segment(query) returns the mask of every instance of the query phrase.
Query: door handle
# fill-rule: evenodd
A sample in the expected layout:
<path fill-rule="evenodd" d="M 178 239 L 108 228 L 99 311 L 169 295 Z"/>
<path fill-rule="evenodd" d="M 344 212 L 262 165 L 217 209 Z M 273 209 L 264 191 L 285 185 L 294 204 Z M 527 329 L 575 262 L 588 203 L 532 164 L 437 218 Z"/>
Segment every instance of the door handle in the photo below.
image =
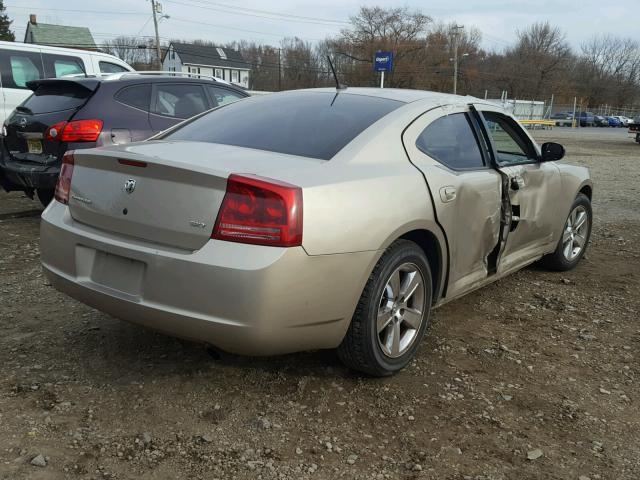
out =
<path fill-rule="evenodd" d="M 447 203 L 452 201 L 455 200 L 457 194 L 456 189 L 455 187 L 451 186 L 444 186 L 446 187 L 441 187 L 439 191 L 441 200 L 443 203 Z"/>

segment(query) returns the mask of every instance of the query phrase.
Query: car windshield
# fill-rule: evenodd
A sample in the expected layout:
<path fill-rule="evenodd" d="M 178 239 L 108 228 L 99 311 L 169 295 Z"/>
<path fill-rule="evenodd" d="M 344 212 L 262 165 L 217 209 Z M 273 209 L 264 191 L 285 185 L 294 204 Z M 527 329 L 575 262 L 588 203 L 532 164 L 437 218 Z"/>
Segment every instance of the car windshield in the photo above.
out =
<path fill-rule="evenodd" d="M 270 94 L 239 101 L 214 110 L 161 137 L 167 140 L 195 141 L 224 144 L 320 159 L 329 160 L 359 134 L 382 117 L 405 103 L 389 99 L 344 93 L 305 91 L 280 94 Z"/>

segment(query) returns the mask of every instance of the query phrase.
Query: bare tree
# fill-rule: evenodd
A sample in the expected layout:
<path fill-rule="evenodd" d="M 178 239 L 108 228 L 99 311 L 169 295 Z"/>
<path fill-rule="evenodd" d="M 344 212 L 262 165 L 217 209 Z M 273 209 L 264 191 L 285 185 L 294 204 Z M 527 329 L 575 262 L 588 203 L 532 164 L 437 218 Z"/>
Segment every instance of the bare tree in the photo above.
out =
<path fill-rule="evenodd" d="M 458 32 L 453 29 L 457 22 L 449 24 L 439 23 L 433 26 L 426 37 L 426 45 L 423 57 L 413 66 L 418 72 L 423 71 L 417 83 L 420 88 L 448 92 L 452 89 L 454 37 L 457 34 L 458 50 L 460 55 L 459 82 L 459 92 L 471 89 L 472 84 L 477 83 L 478 73 L 478 65 L 485 56 L 484 51 L 480 48 L 481 34 L 476 28 L 466 28 Z"/>
<path fill-rule="evenodd" d="M 588 101 L 593 104 L 605 103 L 621 105 L 633 103 L 637 98 L 638 85 L 640 81 L 640 45 L 636 40 L 619 38 L 608 35 L 603 36 L 595 36 L 581 46 L 581 53 L 577 69 L 577 74 L 582 80 L 579 85 L 581 92 Z"/>
<path fill-rule="evenodd" d="M 386 9 L 378 7 L 361 7 L 358 15 L 351 17 L 351 27 L 343 30 L 336 44 L 346 48 L 344 62 L 351 64 L 351 73 L 352 80 L 357 80 L 357 84 L 370 85 L 376 82 L 375 77 L 371 74 L 373 65 L 373 57 L 376 51 L 389 50 L 394 52 L 394 70 L 388 78 L 391 86 L 410 86 L 413 77 L 406 75 L 407 68 L 416 58 L 424 55 L 425 40 L 428 26 L 432 21 L 431 17 L 420 12 L 411 10 L 407 7 L 390 8 Z"/>
<path fill-rule="evenodd" d="M 553 27 L 547 22 L 533 24 L 526 29 L 518 32 L 518 40 L 515 46 L 505 53 L 506 67 L 512 72 L 512 77 L 518 81 L 511 81 L 512 92 L 516 95 L 538 98 L 542 94 L 551 90 L 566 76 L 571 58 L 571 50 L 562 31 L 557 27 Z"/>
<path fill-rule="evenodd" d="M 281 70 L 283 77 L 283 88 L 289 89 L 315 87 L 318 83 L 319 65 L 317 54 L 311 44 L 298 38 L 286 38 L 281 43 L 281 60 L 283 63 Z"/>
<path fill-rule="evenodd" d="M 453 69 L 454 24 L 434 23 L 429 15 L 406 7 L 383 8 L 379 7 L 363 7 L 351 19 L 351 25 L 339 34 L 313 45 L 298 38 L 286 38 L 278 46 L 264 45 L 247 41 L 234 42 L 226 46 L 239 50 L 251 70 L 250 89 L 276 91 L 275 90 L 334 85 L 326 56 L 331 57 L 342 83 L 352 86 L 376 86 L 379 80 L 373 69 L 373 58 L 376 51 L 385 50 L 394 52 L 394 71 L 386 76 L 388 87 L 414 88 L 450 92 L 452 87 Z M 542 100 L 554 95 L 557 103 L 571 103 L 575 96 L 582 97 L 590 108 L 601 104 L 632 105 L 640 103 L 640 45 L 638 41 L 607 36 L 595 37 L 583 44 L 579 52 L 573 52 L 559 28 L 545 22 L 533 24 L 518 32 L 516 42 L 500 51 L 486 51 L 481 48 L 481 32 L 467 25 L 462 31 L 455 29 L 459 55 L 458 86 L 461 93 L 481 95 L 486 91 L 495 96 L 505 89 L 510 97 Z M 104 45 L 108 50 L 133 65 L 150 61 L 149 49 L 132 48 L 140 43 L 137 38 L 120 37 Z M 212 46 L 210 41 L 201 40 L 194 42 Z"/>
<path fill-rule="evenodd" d="M 153 62 L 152 53 L 154 46 L 153 42 L 149 39 L 142 39 L 132 36 L 120 36 L 110 40 L 105 41 L 102 46 L 102 50 L 112 55 L 116 56 L 138 70 L 150 70 Z"/>

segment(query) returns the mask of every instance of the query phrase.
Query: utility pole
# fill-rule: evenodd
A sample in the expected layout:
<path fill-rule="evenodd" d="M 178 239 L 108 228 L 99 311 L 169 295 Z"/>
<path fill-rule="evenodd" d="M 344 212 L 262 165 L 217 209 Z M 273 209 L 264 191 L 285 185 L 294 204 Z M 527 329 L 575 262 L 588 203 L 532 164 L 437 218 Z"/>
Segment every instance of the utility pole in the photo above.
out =
<path fill-rule="evenodd" d="M 458 65 L 458 54 L 459 34 L 461 30 L 465 27 L 460 25 L 456 25 L 452 28 L 453 32 L 453 37 L 454 59 L 454 65 L 453 88 L 453 94 L 457 94 Z"/>
<path fill-rule="evenodd" d="M 151 0 L 153 19 L 155 31 L 156 48 L 157 60 L 157 64 L 158 70 L 162 70 L 161 59 L 161 54 L 159 34 L 158 27 L 157 10 L 157 6 L 160 6 L 156 2 L 156 0 Z"/>
<path fill-rule="evenodd" d="M 282 49 L 280 48 L 278 48 L 278 91 L 280 91 L 282 90 L 281 79 L 282 81 L 281 66 L 282 62 L 281 61 L 281 53 Z"/>

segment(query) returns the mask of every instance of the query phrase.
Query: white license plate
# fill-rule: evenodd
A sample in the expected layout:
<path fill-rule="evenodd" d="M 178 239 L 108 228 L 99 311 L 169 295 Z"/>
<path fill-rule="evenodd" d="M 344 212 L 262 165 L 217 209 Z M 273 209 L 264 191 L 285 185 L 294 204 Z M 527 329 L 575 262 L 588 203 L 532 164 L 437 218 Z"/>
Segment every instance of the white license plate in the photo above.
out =
<path fill-rule="evenodd" d="M 42 144 L 41 140 L 27 139 L 27 144 L 28 152 L 30 153 L 37 154 L 41 154 L 43 150 L 42 149 Z"/>

